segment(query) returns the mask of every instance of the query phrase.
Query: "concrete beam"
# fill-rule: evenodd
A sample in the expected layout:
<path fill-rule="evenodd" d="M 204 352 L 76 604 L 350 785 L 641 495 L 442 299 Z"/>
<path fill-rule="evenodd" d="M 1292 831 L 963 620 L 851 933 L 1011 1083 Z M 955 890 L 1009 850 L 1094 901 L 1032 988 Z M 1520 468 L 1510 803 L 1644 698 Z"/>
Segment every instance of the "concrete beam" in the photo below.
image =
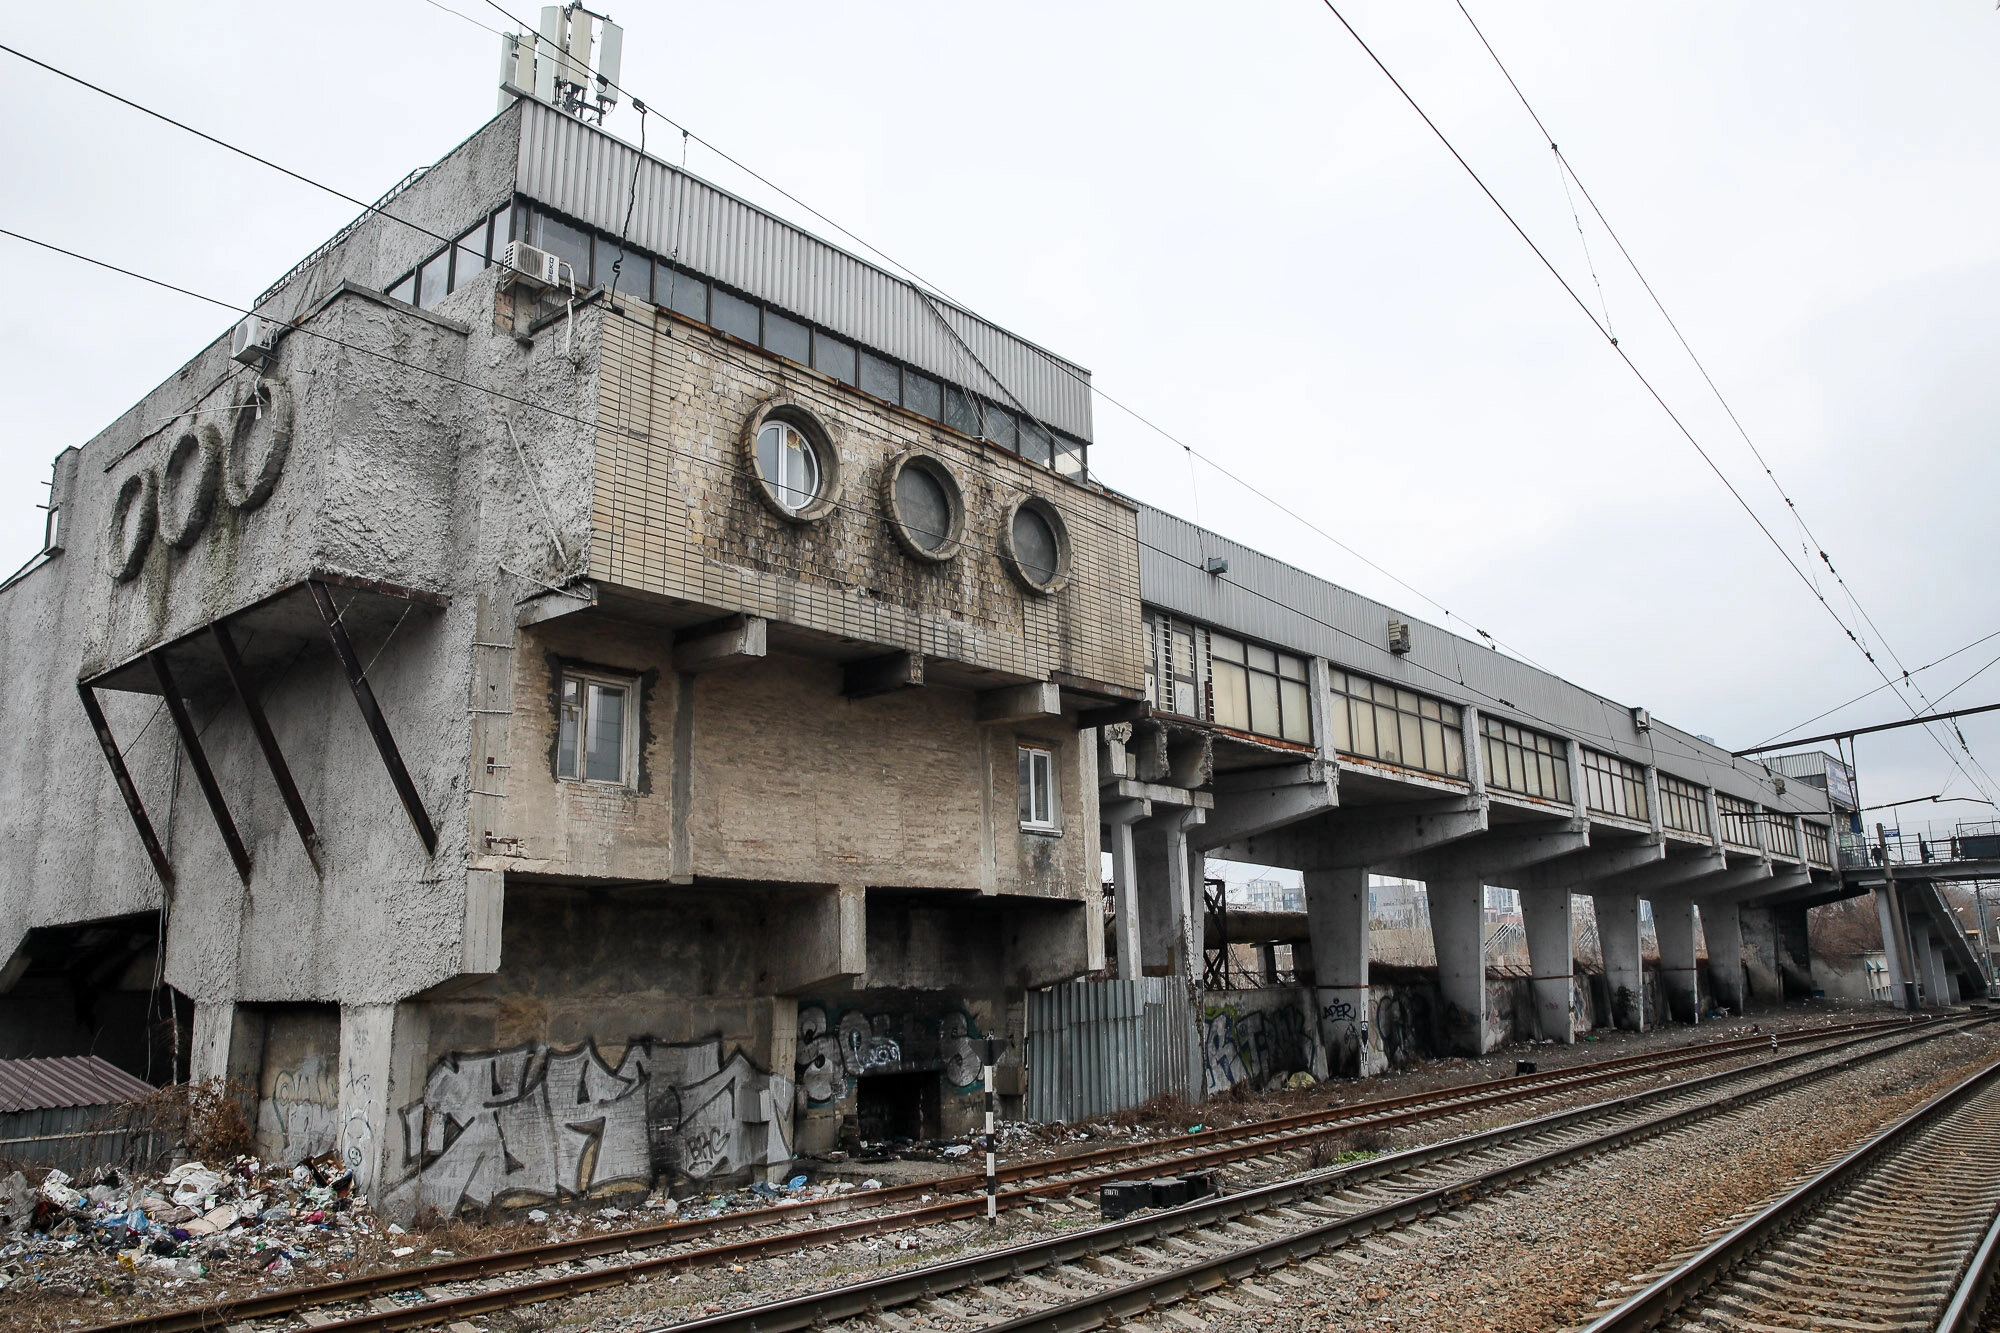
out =
<path fill-rule="evenodd" d="M 1140 954 L 1144 974 L 1184 977 L 1191 973 L 1198 981 L 1201 969 L 1200 909 L 1194 900 L 1199 891 L 1189 883 L 1189 830 L 1203 819 L 1205 811 L 1188 807 L 1163 810 L 1156 808 L 1152 818 L 1133 826 L 1139 889 Z"/>
<path fill-rule="evenodd" d="M 1231 859 L 1303 870 L 1363 869 L 1478 835 L 1488 828 L 1488 807 L 1482 798 L 1468 796 L 1402 804 L 1345 809 L 1242 840 L 1224 849 L 1210 849 Z"/>
<path fill-rule="evenodd" d="M 920 653 L 896 652 L 885 655 L 845 664 L 843 668 L 843 695 L 853 700 L 924 686 L 924 659 Z"/>
<path fill-rule="evenodd" d="M 673 664 L 676 672 L 695 673 L 725 668 L 764 658 L 767 654 L 768 621 L 761 617 L 739 615 L 683 630 L 674 637 Z"/>
<path fill-rule="evenodd" d="M 595 609 L 598 604 L 598 586 L 590 582 L 579 582 L 567 588 L 540 593 L 519 606 L 515 614 L 515 623 L 518 628 L 525 628 L 564 616 Z"/>
<path fill-rule="evenodd" d="M 1664 842 L 1657 838 L 1645 838 L 1640 840 L 1620 842 L 1600 839 L 1587 848 L 1556 859 L 1501 873 L 1489 882 L 1523 892 L 1573 892 L 1613 876 L 1662 862 L 1666 856 Z"/>
<path fill-rule="evenodd" d="M 1100 785 L 1101 799 L 1106 801 L 1127 799 L 1146 800 L 1162 806 L 1212 808 L 1215 802 L 1214 794 L 1207 791 L 1195 791 L 1168 785 L 1121 778 Z"/>
<path fill-rule="evenodd" d="M 1516 825 L 1490 831 L 1482 836 L 1386 864 L 1395 874 L 1429 883 L 1435 880 L 1472 877 L 1484 883 L 1496 882 L 1495 877 L 1573 854 L 1589 846 L 1588 822 L 1573 820 L 1550 827 L 1518 831 Z"/>
<path fill-rule="evenodd" d="M 1730 901 L 1745 902 L 1759 898 L 1773 891 L 1775 877 L 1771 863 L 1759 861 L 1718 871 L 1695 879 L 1686 879 L 1670 885 L 1658 892 L 1644 895 L 1655 901 L 1688 902 Z M 1785 883 L 1790 887 L 1797 887 L 1797 882 L 1787 879 Z"/>
<path fill-rule="evenodd" d="M 976 696 L 976 720 L 981 725 L 997 725 L 1038 720 L 1062 714 L 1060 688 L 1053 683 L 1038 682 L 978 692 Z"/>
<path fill-rule="evenodd" d="M 782 912 L 782 922 L 764 954 L 772 969 L 764 983 L 774 993 L 795 995 L 821 988 L 858 985 L 866 979 L 866 906 L 864 885 L 838 885 Z"/>
<path fill-rule="evenodd" d="M 1728 870 L 1726 856 L 1720 848 L 1704 847 L 1670 855 L 1664 862 L 1602 879 L 1591 886 L 1593 892 L 1600 891 L 1615 894 L 1633 894 L 1649 898 L 1659 893 Z"/>
<path fill-rule="evenodd" d="M 1216 803 L 1213 814 L 1196 833 L 1195 845 L 1204 850 L 1237 842 L 1286 826 L 1337 807 L 1337 766 L 1333 761 L 1315 760 L 1306 763 L 1217 775 L 1212 785 Z"/>

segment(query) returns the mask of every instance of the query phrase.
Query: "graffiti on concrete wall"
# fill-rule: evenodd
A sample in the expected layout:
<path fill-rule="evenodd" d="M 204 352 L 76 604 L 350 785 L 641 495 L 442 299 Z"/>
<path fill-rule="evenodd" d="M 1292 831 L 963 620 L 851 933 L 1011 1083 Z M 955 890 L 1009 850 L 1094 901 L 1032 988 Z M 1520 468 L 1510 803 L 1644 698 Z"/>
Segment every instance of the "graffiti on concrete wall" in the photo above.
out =
<path fill-rule="evenodd" d="M 790 1159 L 789 1118 L 791 1079 L 759 1070 L 739 1049 L 724 1057 L 721 1038 L 681 1046 L 634 1040 L 614 1067 L 592 1041 L 564 1051 L 534 1041 L 508 1050 L 448 1055 L 430 1070 L 422 1099 L 403 1110 L 405 1180 L 392 1201 L 452 1214 L 469 1205 L 484 1208 L 648 1189 L 660 1182 L 699 1181 Z"/>
<path fill-rule="evenodd" d="M 1312 1070 L 1320 1059 L 1319 1040 L 1300 1008 L 1293 1002 L 1276 1009 L 1248 1008 L 1237 1005 L 1212 1005 L 1203 1007 L 1203 1057 L 1208 1092 L 1219 1092 L 1241 1083 L 1261 1085 L 1278 1075 Z"/>
<path fill-rule="evenodd" d="M 803 1003 L 799 1008 L 796 1084 L 806 1106 L 824 1106 L 847 1097 L 857 1078 L 878 1074 L 938 1071 L 946 1088 L 962 1092 L 974 1090 L 981 1083 L 980 1042 L 983 1036 L 974 1017 L 961 1007 L 938 1013 L 903 1011 L 870 1011 L 862 1007 L 834 1009 L 819 1003 Z"/>
<path fill-rule="evenodd" d="M 291 1164 L 324 1153 L 335 1146 L 339 1090 L 335 1073 L 318 1055 L 308 1054 L 294 1068 L 281 1070 L 271 1077 L 271 1085 L 258 1107 L 259 1150 Z"/>

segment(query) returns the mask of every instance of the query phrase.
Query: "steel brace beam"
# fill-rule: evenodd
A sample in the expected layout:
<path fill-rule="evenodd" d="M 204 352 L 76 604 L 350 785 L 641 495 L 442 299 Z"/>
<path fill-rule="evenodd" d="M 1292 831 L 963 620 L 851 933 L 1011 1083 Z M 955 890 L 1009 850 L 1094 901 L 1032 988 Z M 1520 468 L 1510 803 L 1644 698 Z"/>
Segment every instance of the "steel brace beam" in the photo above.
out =
<path fill-rule="evenodd" d="M 435 854 L 437 841 L 436 832 L 398 750 L 392 733 L 381 711 L 350 639 L 341 623 L 340 614 L 326 585 L 318 579 L 310 579 L 308 585 L 320 615 L 327 626 L 331 643 L 392 783 L 428 853 Z"/>
<path fill-rule="evenodd" d="M 208 762 L 197 728 L 175 681 L 165 652 L 159 648 L 147 652 L 147 659 L 162 689 L 166 706 L 219 832 L 241 879 L 247 884 L 251 874 L 251 859 Z"/>
<path fill-rule="evenodd" d="M 325 877 L 317 833 L 226 623 L 218 621 L 210 627 L 227 673 L 243 706 L 265 760 L 303 845 L 304 850 L 317 875 Z"/>
<path fill-rule="evenodd" d="M 174 870 L 150 821 L 91 684 L 80 680 L 77 687 L 80 700 L 90 722 L 144 848 L 163 886 L 170 894 L 175 885 Z"/>

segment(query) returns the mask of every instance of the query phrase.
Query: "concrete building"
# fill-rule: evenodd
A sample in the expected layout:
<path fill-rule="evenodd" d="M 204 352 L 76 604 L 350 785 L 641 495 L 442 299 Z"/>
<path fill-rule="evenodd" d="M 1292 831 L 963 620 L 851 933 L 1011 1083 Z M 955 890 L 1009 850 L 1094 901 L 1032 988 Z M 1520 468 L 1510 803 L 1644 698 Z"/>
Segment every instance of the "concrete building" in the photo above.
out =
<path fill-rule="evenodd" d="M 1495 1041 L 1483 952 L 1485 888 L 1520 891 L 1541 1030 L 1574 1036 L 1573 894 L 1593 896 L 1616 1021 L 1629 1028 L 1694 1013 L 1698 909 L 1723 1004 L 1781 955 L 1803 905 L 1837 892 L 1826 798 L 1647 716 L 1121 497 L 1091 480 L 1088 372 L 551 108 L 521 100 L 278 281 L 257 312 L 55 466 L 49 549 L 0 592 L 0 650 L 17 669 L 5 730 L 21 785 L 0 815 L 13 854 L 0 869 L 0 1057 L 148 1050 L 161 955 L 177 1074 L 234 1077 L 253 1090 L 260 1154 L 289 1158 L 338 1148 L 389 1210 L 487 1208 L 742 1179 L 846 1142 L 958 1132 L 976 1123 L 983 1038 L 1005 1036 L 1004 1104 L 1022 1095 L 1024 1012 L 1040 989 L 1091 977 L 1169 977 L 1199 1016 L 1208 855 L 1304 873 L 1297 1039 L 1321 1073 L 1373 1073 L 1402 1050 L 1367 968 L 1371 872 L 1425 884 L 1450 1044 L 1481 1052 Z M 1647 1008 L 1638 941 L 1642 899 L 1658 921 L 1666 1015 Z M 1204 1089 L 1201 1025 L 1185 1021 L 1184 1077 Z"/>

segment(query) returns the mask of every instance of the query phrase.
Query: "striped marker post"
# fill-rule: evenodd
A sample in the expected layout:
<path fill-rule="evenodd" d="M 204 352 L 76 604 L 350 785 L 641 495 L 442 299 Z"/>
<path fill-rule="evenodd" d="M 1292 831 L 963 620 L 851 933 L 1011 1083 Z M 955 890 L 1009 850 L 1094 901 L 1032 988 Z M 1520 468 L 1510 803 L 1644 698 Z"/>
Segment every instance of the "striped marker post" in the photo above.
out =
<path fill-rule="evenodd" d="M 987 1209 L 986 1215 L 989 1225 L 997 1226 L 997 1207 L 998 1193 L 995 1142 L 997 1105 L 995 1087 L 995 1067 L 1007 1044 L 1006 1039 L 989 1037 L 984 1040 L 983 1081 L 985 1105 L 984 1138 L 986 1177 Z"/>

